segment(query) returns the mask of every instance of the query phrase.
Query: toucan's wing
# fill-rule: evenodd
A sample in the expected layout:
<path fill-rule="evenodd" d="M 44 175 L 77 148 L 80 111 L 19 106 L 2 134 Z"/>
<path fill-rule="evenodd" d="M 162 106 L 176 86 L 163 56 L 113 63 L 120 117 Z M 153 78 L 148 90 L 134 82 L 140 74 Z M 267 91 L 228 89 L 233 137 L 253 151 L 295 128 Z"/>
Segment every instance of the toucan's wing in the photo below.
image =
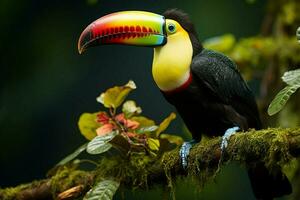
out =
<path fill-rule="evenodd" d="M 251 128 L 260 128 L 260 121 L 254 96 L 252 92 L 244 81 L 236 67 L 235 63 L 226 56 L 220 53 L 209 50 L 204 49 L 201 53 L 194 57 L 191 66 L 192 73 L 196 82 L 199 84 L 203 84 L 208 90 L 215 98 L 219 102 L 230 106 L 238 113 L 243 116 L 247 118 L 248 121 L 252 121 L 250 125 Z"/>

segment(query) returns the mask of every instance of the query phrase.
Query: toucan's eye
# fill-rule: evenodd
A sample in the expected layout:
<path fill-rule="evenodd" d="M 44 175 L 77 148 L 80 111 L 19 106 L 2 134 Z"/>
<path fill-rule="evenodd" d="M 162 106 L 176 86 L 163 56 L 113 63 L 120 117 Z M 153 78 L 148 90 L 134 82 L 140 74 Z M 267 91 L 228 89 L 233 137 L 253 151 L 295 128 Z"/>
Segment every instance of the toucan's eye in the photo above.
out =
<path fill-rule="evenodd" d="M 168 23 L 168 30 L 170 33 L 174 33 L 176 30 L 176 26 L 174 24 L 170 23 L 169 25 Z"/>

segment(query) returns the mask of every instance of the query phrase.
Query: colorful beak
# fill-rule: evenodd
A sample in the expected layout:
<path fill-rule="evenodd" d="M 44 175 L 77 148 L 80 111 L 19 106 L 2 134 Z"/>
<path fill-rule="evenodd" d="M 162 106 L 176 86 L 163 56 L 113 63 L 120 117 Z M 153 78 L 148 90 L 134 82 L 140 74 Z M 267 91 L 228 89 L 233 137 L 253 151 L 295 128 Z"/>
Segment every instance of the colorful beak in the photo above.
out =
<path fill-rule="evenodd" d="M 123 11 L 110 14 L 102 17 L 90 24 L 82 33 L 79 39 L 78 44 L 78 49 L 79 53 L 81 53 L 90 47 L 105 44 L 120 44 L 140 46 L 160 46 L 166 43 L 165 23 L 165 19 L 163 16 L 149 12 L 137 11 Z"/>

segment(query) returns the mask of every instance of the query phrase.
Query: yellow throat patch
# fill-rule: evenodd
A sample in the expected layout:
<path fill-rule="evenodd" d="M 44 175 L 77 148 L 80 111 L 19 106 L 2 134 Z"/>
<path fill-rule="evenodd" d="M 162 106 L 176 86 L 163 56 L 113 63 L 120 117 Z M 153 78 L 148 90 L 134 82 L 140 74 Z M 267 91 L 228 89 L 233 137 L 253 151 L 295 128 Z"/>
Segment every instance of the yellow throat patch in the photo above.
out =
<path fill-rule="evenodd" d="M 153 60 L 152 71 L 153 77 L 158 87 L 163 91 L 171 91 L 178 88 L 182 85 L 189 79 L 190 73 L 190 65 L 192 61 L 193 50 L 191 42 L 188 33 L 183 29 L 179 23 L 173 20 L 167 19 L 166 22 L 167 38 L 167 42 L 164 46 L 156 47 L 154 50 L 154 56 Z"/>

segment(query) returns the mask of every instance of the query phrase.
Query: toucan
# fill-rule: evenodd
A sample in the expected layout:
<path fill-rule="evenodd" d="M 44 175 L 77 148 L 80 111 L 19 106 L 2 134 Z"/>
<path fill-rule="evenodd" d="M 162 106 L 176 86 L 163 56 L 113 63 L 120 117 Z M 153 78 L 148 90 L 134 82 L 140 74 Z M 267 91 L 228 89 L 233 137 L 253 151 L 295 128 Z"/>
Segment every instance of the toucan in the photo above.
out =
<path fill-rule="evenodd" d="M 182 165 L 186 168 L 189 151 L 195 141 L 200 141 L 203 134 L 210 136 L 219 136 L 225 134 L 226 138 L 222 142 L 224 148 L 229 137 L 238 130 L 246 130 L 250 128 L 258 129 L 262 127 L 256 102 L 253 94 L 239 72 L 236 65 L 229 57 L 217 52 L 203 48 L 198 38 L 196 29 L 186 13 L 178 9 L 169 9 L 163 15 L 142 11 L 122 11 L 106 15 L 89 24 L 81 34 L 78 43 L 79 54 L 91 47 L 106 44 L 120 44 L 150 47 L 154 48 L 154 52 L 152 68 L 152 74 L 156 84 L 168 102 L 174 105 L 193 137 L 193 141 L 183 143 L 180 153 Z M 257 199 L 269 199 L 291 193 L 291 186 L 286 176 L 279 170 L 275 173 L 270 173 L 263 163 L 259 163 L 249 168 L 248 172 L 253 191 Z"/>

